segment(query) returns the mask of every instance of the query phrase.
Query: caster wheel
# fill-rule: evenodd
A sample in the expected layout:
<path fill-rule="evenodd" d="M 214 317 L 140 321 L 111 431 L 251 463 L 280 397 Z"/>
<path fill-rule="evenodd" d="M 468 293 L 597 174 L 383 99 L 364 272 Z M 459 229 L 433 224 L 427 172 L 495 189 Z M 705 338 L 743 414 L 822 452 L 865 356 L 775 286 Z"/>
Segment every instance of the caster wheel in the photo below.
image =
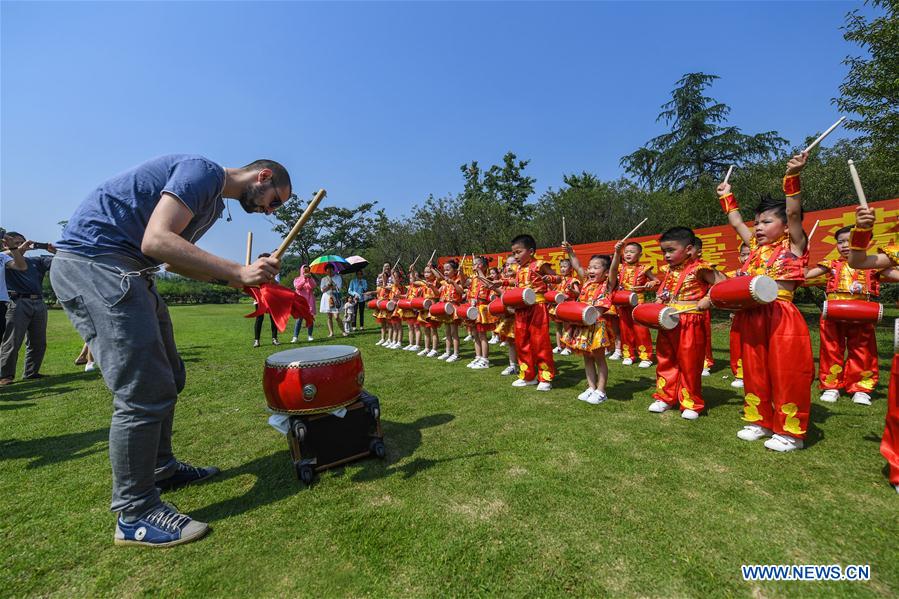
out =
<path fill-rule="evenodd" d="M 371 442 L 371 450 L 373 454 L 377 457 L 381 459 L 385 458 L 386 454 L 386 448 L 384 444 L 381 440 L 377 439 Z"/>
<path fill-rule="evenodd" d="M 314 473 L 311 467 L 307 465 L 301 465 L 303 466 L 298 466 L 297 471 L 298 477 L 305 485 L 310 486 L 313 481 Z"/>
<path fill-rule="evenodd" d="M 292 429 L 294 437 L 300 442 L 302 443 L 304 440 L 306 432 L 306 428 L 304 424 L 299 420 L 295 420 L 292 424 Z"/>

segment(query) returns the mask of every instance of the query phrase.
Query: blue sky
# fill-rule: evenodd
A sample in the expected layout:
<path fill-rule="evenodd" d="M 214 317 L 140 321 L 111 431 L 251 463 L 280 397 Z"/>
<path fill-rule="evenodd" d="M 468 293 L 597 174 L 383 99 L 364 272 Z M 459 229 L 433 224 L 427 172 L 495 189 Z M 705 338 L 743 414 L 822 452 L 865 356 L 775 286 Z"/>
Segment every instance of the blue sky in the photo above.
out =
<path fill-rule="evenodd" d="M 527 173 L 537 178 L 537 192 L 560 185 L 562 174 L 586 170 L 608 179 L 622 175 L 618 160 L 664 129 L 654 120 L 676 81 L 686 72 L 703 71 L 721 76 L 710 95 L 732 106 L 731 122 L 749 133 L 775 129 L 795 145 L 839 117 L 831 103 L 846 72 L 841 59 L 861 50 L 843 40 L 840 29 L 847 11 L 873 12 L 860 2 L 404 3 L 197 2 L 193 3 L 2 3 L 0 50 L 0 224 L 39 240 L 58 239 L 58 225 L 97 183 L 143 160 L 165 153 L 198 152 L 225 166 L 239 166 L 262 156 L 279 160 L 290 169 L 297 193 L 309 195 L 321 186 L 329 191 L 327 202 L 349 206 L 374 199 L 394 217 L 433 194 L 440 195 L 461 191 L 460 165 L 471 160 L 493 165 L 510 149 L 531 162 Z M 201 241 L 201 247 L 235 260 L 242 259 L 247 230 L 253 230 L 259 252 L 279 243 L 263 216 L 246 214 L 234 203 L 233 222 L 220 221 Z M 828 142 L 847 134 L 839 130 Z"/>

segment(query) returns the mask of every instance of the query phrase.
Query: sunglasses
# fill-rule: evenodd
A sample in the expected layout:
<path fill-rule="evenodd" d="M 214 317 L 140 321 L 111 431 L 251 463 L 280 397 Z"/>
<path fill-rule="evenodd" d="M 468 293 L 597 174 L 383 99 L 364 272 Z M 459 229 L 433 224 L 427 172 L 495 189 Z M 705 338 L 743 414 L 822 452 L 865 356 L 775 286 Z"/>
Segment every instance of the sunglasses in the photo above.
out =
<path fill-rule="evenodd" d="M 287 202 L 293 200 L 297 198 L 297 194 L 290 194 L 288 198 L 284 200 L 281 200 L 278 194 L 277 188 L 275 186 L 273 182 L 271 182 L 272 190 L 273 188 L 275 195 L 275 199 L 269 205 L 269 209 L 276 209 L 282 206 Z"/>

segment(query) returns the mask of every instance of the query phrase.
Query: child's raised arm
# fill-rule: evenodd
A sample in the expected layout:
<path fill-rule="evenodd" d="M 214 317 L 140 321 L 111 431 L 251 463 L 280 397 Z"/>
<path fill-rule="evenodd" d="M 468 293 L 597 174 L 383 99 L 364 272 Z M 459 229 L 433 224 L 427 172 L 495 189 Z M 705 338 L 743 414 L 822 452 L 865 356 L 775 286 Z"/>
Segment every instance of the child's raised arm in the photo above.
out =
<path fill-rule="evenodd" d="M 856 269 L 869 270 L 882 270 L 894 266 L 889 257 L 883 254 L 867 255 L 867 247 L 873 235 L 873 227 L 875 223 L 875 215 L 872 209 L 859 206 L 856 209 L 856 225 L 850 233 L 850 250 L 848 260 L 849 266 Z"/>
<path fill-rule="evenodd" d="M 578 273 L 580 279 L 585 279 L 585 272 L 578 259 L 570 243 L 566 241 L 562 241 L 562 246 L 566 251 L 570 259 L 572 268 Z"/>
<path fill-rule="evenodd" d="M 808 152 L 802 152 L 789 160 L 783 183 L 783 189 L 786 196 L 786 212 L 792 250 L 797 256 L 802 256 L 807 248 L 808 240 L 802 225 L 802 206 L 799 179 L 799 174 L 805 167 L 808 157 Z"/>
<path fill-rule="evenodd" d="M 718 194 L 720 204 L 726 215 L 729 223 L 734 229 L 745 245 L 749 245 L 752 235 L 749 227 L 745 224 L 739 211 L 738 205 L 729 183 L 722 183 L 718 185 L 716 190 Z"/>

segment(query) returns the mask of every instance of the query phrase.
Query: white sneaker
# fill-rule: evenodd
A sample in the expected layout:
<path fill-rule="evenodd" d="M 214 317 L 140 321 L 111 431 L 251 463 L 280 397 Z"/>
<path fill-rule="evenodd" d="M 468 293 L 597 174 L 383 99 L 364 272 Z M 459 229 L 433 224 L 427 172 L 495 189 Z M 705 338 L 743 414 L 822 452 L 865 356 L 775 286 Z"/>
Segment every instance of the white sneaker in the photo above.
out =
<path fill-rule="evenodd" d="M 560 353 L 560 355 L 564 356 L 568 356 L 572 353 L 571 349 L 566 347 Z"/>
<path fill-rule="evenodd" d="M 417 352 L 418 357 L 419 356 L 423 356 L 426 355 L 429 351 L 429 350 L 425 348 Z"/>
<path fill-rule="evenodd" d="M 488 340 L 488 344 L 496 344 L 500 342 L 500 340 L 497 336 L 493 336 Z"/>
<path fill-rule="evenodd" d="M 762 438 L 772 436 L 773 431 L 765 427 L 754 424 L 750 424 L 745 426 L 737 433 L 737 437 L 742 440 L 749 441 L 756 441 Z"/>
<path fill-rule="evenodd" d="M 444 353 L 438 356 L 438 360 L 445 360 L 449 358 L 450 356 L 451 355 L 447 352 L 444 352 Z"/>
<path fill-rule="evenodd" d="M 709 369 L 708 368 L 704 368 L 702 371 L 702 372 L 701 376 L 706 377 L 710 376 L 711 374 Z"/>
<path fill-rule="evenodd" d="M 577 399 L 581 401 L 586 401 L 589 396 L 596 390 L 593 389 L 588 387 L 588 388 L 577 396 Z"/>
<path fill-rule="evenodd" d="M 280 343 L 278 339 L 276 338 L 272 338 L 272 345 L 276 346 L 280 345 Z"/>
<path fill-rule="evenodd" d="M 607 397 L 605 393 L 599 390 L 594 390 L 584 401 L 592 405 L 597 405 L 602 403 L 606 401 Z"/>
<path fill-rule="evenodd" d="M 633 359 L 629 358 L 624 358 L 622 361 L 622 365 L 627 366 L 633 365 Z"/>
<path fill-rule="evenodd" d="M 459 358 L 458 354 L 453 354 L 447 358 L 446 361 L 448 363 L 454 362 L 459 360 Z"/>
<path fill-rule="evenodd" d="M 786 435 L 774 434 L 771 438 L 764 442 L 764 446 L 769 449 L 780 452 L 787 452 L 803 448 L 804 444 L 803 440 L 798 438 Z"/>
<path fill-rule="evenodd" d="M 523 379 L 519 378 L 512 382 L 512 387 L 519 387 L 534 386 L 538 384 L 538 380 L 534 379 L 527 381 Z"/>
<path fill-rule="evenodd" d="M 310 341 L 314 341 L 314 340 L 313 336 L 309 335 L 307 338 L 307 341 L 312 342 Z"/>
<path fill-rule="evenodd" d="M 473 368 L 476 363 L 477 365 L 479 358 L 476 357 L 470 362 L 465 366 L 468 368 Z"/>
<path fill-rule="evenodd" d="M 508 345 L 507 342 L 504 341 L 499 344 L 501 348 L 502 347 L 506 347 Z"/>
<path fill-rule="evenodd" d="M 292 336 L 291 343 L 293 344 L 297 343 L 298 339 L 295 335 L 293 338 Z"/>
<path fill-rule="evenodd" d="M 472 340 L 472 336 L 471 335 L 467 335 L 463 340 L 463 342 L 468 342 Z"/>
<path fill-rule="evenodd" d="M 379 339 L 381 340 L 377 341 L 375 345 L 378 346 L 379 346 L 383 345 L 385 341 L 384 339 Z"/>
<path fill-rule="evenodd" d="M 536 390 L 539 391 L 548 391 L 552 389 L 552 386 L 550 382 L 540 382 L 537 386 Z"/>
<path fill-rule="evenodd" d="M 609 360 L 619 360 L 622 358 L 622 354 L 620 351 L 616 350 L 607 356 Z"/>
<path fill-rule="evenodd" d="M 681 414 L 681 418 L 689 420 L 695 420 L 699 418 L 699 412 L 691 409 L 685 409 Z"/>
<path fill-rule="evenodd" d="M 668 404 L 660 400 L 656 400 L 648 407 L 648 411 L 655 413 L 662 413 L 669 410 L 673 409 L 674 406 Z"/>
<path fill-rule="evenodd" d="M 638 365 L 639 368 L 650 368 L 653 364 L 653 362 L 649 360 L 642 360 Z"/>
<path fill-rule="evenodd" d="M 820 401 L 825 402 L 832 403 L 836 402 L 839 398 L 839 390 L 833 389 L 828 389 L 823 392 L 820 397 Z"/>
<path fill-rule="evenodd" d="M 431 349 L 426 355 L 425 353 L 425 357 L 431 358 L 437 356 L 438 354 L 437 350 Z"/>
<path fill-rule="evenodd" d="M 736 388 L 744 388 L 744 383 L 743 379 L 738 378 L 733 380 L 730 386 Z"/>
<path fill-rule="evenodd" d="M 258 339 L 253 341 L 253 347 L 259 347 L 260 345 L 260 343 Z"/>
<path fill-rule="evenodd" d="M 517 373 L 518 368 L 514 365 L 510 365 L 503 369 L 500 374 L 503 376 L 506 376 L 511 375 Z"/>
<path fill-rule="evenodd" d="M 557 346 L 553 348 L 552 353 L 554 354 L 558 354 L 560 351 L 561 353 L 562 348 L 558 346 Z"/>
<path fill-rule="evenodd" d="M 90 372 L 96 370 L 96 366 L 95 362 L 87 362 L 85 365 L 84 371 L 86 372 Z"/>
<path fill-rule="evenodd" d="M 856 392 L 852 397 L 853 403 L 861 405 L 870 406 L 871 404 L 871 398 L 869 394 L 862 392 Z"/>
<path fill-rule="evenodd" d="M 472 366 L 472 369 L 489 369 L 490 367 L 489 361 L 485 360 L 486 359 L 481 359 Z"/>
<path fill-rule="evenodd" d="M 416 344 L 411 346 L 409 351 L 414 352 L 416 352 L 420 350 L 421 349 L 419 345 Z"/>

